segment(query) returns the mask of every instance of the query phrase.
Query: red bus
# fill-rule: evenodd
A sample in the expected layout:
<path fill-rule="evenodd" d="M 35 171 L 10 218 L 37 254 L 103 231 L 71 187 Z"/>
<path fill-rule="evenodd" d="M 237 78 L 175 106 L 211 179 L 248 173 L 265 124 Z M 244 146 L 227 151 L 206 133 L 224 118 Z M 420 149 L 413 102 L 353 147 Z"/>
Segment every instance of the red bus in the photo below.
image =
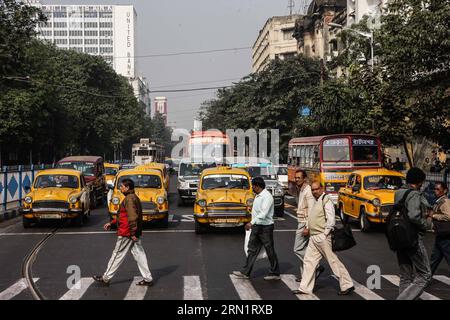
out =
<path fill-rule="evenodd" d="M 288 182 L 289 194 L 297 197 L 297 189 L 295 183 L 295 171 L 300 168 L 305 170 L 308 174 L 310 181 L 320 181 L 325 187 L 326 193 L 330 194 L 335 205 L 337 201 L 339 189 L 345 185 L 351 172 L 360 169 L 373 169 L 382 167 L 382 159 L 381 142 L 379 138 L 375 136 L 362 134 L 336 134 L 336 135 L 305 137 L 291 139 L 289 143 L 288 162 Z"/>

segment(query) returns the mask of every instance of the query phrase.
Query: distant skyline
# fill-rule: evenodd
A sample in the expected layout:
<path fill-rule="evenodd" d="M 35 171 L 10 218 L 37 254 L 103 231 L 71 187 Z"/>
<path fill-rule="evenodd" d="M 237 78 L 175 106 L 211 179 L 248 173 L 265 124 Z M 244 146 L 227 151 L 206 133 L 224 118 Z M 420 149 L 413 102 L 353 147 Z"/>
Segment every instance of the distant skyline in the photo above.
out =
<path fill-rule="evenodd" d="M 289 13 L 288 0 L 213 0 L 192 0 L 154 1 L 122 0 L 118 1 L 104 0 L 91 1 L 79 0 L 41 0 L 43 4 L 120 5 L 133 5 L 137 13 L 137 56 L 193 51 L 198 51 L 246 47 L 251 47 L 256 39 L 259 32 L 268 18 L 278 15 L 285 15 Z M 137 58 L 137 72 L 146 78 L 152 91 L 207 87 L 227 86 L 247 75 L 251 72 L 251 49 L 244 50 L 180 56 L 143 58 Z M 168 125 L 180 128 L 192 129 L 194 120 L 202 102 L 215 97 L 216 91 L 199 91 L 201 92 L 151 93 L 152 103 L 156 96 L 166 96 L 168 100 Z M 296 1 L 295 13 L 299 10 L 301 1 Z"/>

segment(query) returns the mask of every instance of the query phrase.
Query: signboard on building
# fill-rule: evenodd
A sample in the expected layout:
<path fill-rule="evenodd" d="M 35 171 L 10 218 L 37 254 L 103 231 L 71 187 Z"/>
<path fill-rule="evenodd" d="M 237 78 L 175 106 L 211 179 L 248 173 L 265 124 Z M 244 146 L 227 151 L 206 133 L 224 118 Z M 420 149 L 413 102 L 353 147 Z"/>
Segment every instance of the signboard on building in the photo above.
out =
<path fill-rule="evenodd" d="M 135 32 L 136 16 L 133 6 L 114 6 L 114 28 L 115 40 L 114 44 L 115 68 L 116 72 L 128 78 L 133 78 L 136 76 L 135 71 L 136 67 L 135 62 L 135 38 L 136 36 Z"/>

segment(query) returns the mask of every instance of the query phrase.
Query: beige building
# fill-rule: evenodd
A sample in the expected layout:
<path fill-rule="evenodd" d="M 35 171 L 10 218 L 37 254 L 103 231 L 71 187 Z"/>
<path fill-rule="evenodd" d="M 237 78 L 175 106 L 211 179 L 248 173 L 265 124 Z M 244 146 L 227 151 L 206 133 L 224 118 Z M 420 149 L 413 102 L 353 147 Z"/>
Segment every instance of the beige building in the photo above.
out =
<path fill-rule="evenodd" d="M 281 59 L 285 59 L 297 55 L 297 41 L 293 36 L 295 25 L 295 21 L 301 16 L 297 15 L 292 15 L 290 16 L 276 16 L 268 19 L 262 30 L 260 30 L 258 37 L 253 46 L 252 57 L 252 71 L 255 73 L 264 69 L 269 63 L 271 61 L 278 58 Z"/>

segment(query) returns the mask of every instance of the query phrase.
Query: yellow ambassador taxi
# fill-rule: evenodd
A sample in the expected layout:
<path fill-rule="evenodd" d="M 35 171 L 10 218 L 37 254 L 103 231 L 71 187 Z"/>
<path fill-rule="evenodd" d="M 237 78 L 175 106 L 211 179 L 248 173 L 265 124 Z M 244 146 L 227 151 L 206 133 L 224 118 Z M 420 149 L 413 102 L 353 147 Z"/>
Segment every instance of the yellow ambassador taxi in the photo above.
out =
<path fill-rule="evenodd" d="M 44 220 L 73 220 L 77 226 L 82 226 L 85 220 L 90 213 L 90 197 L 89 199 L 90 189 L 87 185 L 81 172 L 76 170 L 68 169 L 50 169 L 41 171 L 36 176 L 31 187 L 24 188 L 27 193 L 23 201 L 21 210 L 23 221 L 23 227 L 27 228 L 31 227 L 32 223 Z"/>
<path fill-rule="evenodd" d="M 113 184 L 116 176 L 120 169 L 120 165 L 119 164 L 105 163 L 104 162 L 105 172 L 105 181 L 107 185 L 109 184 Z"/>
<path fill-rule="evenodd" d="M 220 227 L 233 227 L 242 226 L 251 221 L 251 211 L 254 199 L 251 183 L 251 178 L 247 171 L 243 169 L 233 168 L 224 166 L 213 168 L 205 169 L 200 176 L 198 190 L 194 206 L 195 233 L 200 234 L 206 232 L 209 226 Z"/>
<path fill-rule="evenodd" d="M 372 223 L 384 223 L 394 203 L 394 194 L 405 182 L 405 176 L 398 172 L 385 169 L 369 169 L 367 170 L 359 170 L 354 172 L 350 175 L 346 185 L 339 190 L 338 207 L 342 219 L 346 221 L 350 218 L 358 219 L 361 227 L 361 231 L 365 232 L 369 231 Z"/>
<path fill-rule="evenodd" d="M 109 213 L 111 220 L 117 218 L 119 213 L 119 207 L 125 196 L 121 193 L 119 188 L 121 183 L 124 179 L 130 179 L 134 182 L 135 188 L 135 193 L 141 201 L 143 212 L 143 222 L 158 221 L 162 227 L 168 228 L 168 215 L 169 209 L 167 192 L 164 186 L 164 180 L 163 176 L 159 170 L 140 167 L 142 168 L 135 167 L 135 169 L 121 170 L 117 175 L 114 186 L 109 185 L 109 187 L 112 191 L 111 199 L 108 204 Z"/>
<path fill-rule="evenodd" d="M 154 169 L 160 171 L 163 178 L 163 181 L 165 189 L 168 190 L 169 188 L 169 173 L 165 165 L 165 164 L 153 162 L 138 166 L 134 169 Z"/>

